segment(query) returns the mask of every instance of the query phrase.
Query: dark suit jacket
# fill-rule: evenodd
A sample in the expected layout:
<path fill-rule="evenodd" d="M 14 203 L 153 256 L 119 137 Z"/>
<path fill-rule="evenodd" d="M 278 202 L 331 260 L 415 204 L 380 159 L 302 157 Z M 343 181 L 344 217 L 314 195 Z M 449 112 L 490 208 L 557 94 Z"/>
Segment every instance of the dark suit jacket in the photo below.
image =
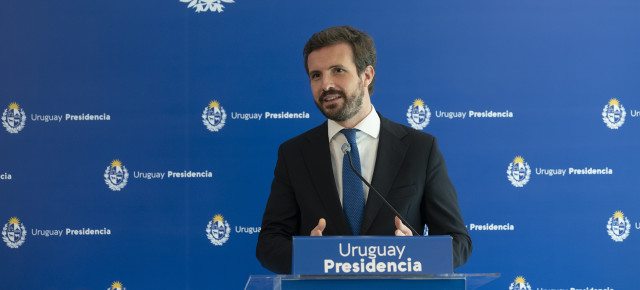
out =
<path fill-rule="evenodd" d="M 353 235 L 342 208 L 333 175 L 326 122 L 321 125 L 287 141 L 280 146 L 270 194 L 265 210 L 255 254 L 264 267 L 276 273 L 285 274 L 291 272 L 292 254 L 292 237 L 297 235 L 308 236 L 320 218 L 325 218 L 327 223 L 323 235 Z M 371 183 L 420 234 L 427 223 L 429 235 L 449 235 L 453 237 L 453 248 L 454 268 L 466 263 L 472 249 L 472 243 L 460 213 L 455 190 L 449 178 L 444 160 L 433 136 L 393 122 L 381 116 L 381 127 L 376 162 Z M 372 191 L 365 206 L 360 235 L 395 235 L 394 215 Z"/>

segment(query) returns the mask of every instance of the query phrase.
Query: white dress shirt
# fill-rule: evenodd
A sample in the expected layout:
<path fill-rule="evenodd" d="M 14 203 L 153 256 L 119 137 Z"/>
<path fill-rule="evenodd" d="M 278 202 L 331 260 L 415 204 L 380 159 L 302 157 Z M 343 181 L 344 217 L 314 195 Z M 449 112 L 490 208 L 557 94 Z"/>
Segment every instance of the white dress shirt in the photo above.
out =
<path fill-rule="evenodd" d="M 360 122 L 353 128 L 359 130 L 356 134 L 356 140 L 360 158 L 361 166 L 361 174 L 367 182 L 371 183 L 375 165 L 378 145 L 379 143 L 380 119 L 375 109 L 372 104 L 372 111 Z M 341 204 L 343 200 L 342 171 L 344 155 L 342 151 L 342 145 L 348 143 L 345 136 L 340 131 L 345 128 L 332 120 L 328 120 L 328 134 L 334 179 L 335 179 Z M 365 203 L 368 197 L 369 188 L 363 183 Z"/>

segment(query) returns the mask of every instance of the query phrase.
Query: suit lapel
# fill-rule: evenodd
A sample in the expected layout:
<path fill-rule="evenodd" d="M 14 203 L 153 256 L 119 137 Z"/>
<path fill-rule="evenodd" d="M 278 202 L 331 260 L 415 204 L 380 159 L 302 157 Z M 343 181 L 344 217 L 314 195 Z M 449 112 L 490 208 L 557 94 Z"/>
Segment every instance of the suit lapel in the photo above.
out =
<path fill-rule="evenodd" d="M 406 131 L 399 125 L 392 122 L 380 115 L 381 125 L 378 148 L 374 172 L 371 183 L 386 199 L 399 169 L 403 162 L 408 145 L 404 143 L 401 139 L 406 135 Z M 365 206 L 362 224 L 360 233 L 365 234 L 371 226 L 380 209 L 384 204 L 374 192 L 370 190 L 368 196 L 367 202 Z"/>
<path fill-rule="evenodd" d="M 328 216 L 324 217 L 328 223 L 327 228 L 332 227 L 336 231 L 335 235 L 350 235 L 351 231 L 341 205 L 336 187 L 336 183 L 334 179 L 329 146 L 327 123 L 326 122 L 308 133 L 309 146 L 303 146 L 302 153 L 314 186 Z"/>

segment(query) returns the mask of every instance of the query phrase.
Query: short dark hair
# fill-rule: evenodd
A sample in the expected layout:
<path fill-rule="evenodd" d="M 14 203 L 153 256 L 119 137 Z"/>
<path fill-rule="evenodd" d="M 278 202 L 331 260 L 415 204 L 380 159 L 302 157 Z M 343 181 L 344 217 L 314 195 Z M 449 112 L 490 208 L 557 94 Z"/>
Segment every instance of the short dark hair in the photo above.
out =
<path fill-rule="evenodd" d="M 312 35 L 305 45 L 303 51 L 305 67 L 307 73 L 309 72 L 308 63 L 308 56 L 313 51 L 325 47 L 341 43 L 347 43 L 351 46 L 353 53 L 353 60 L 355 64 L 358 75 L 362 74 L 365 70 L 367 66 L 371 65 L 375 70 L 377 59 L 373 38 L 366 33 L 349 26 L 338 26 L 328 28 Z M 375 75 L 368 87 L 369 95 L 372 95 L 374 90 Z"/>

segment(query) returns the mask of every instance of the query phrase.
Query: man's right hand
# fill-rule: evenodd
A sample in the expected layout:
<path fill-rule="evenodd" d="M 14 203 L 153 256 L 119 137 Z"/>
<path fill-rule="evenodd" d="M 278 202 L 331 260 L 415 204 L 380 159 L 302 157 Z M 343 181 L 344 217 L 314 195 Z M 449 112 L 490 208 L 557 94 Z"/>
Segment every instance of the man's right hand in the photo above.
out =
<path fill-rule="evenodd" d="M 322 233 L 326 226 L 326 220 L 323 218 L 322 217 L 319 221 L 318 225 L 311 231 L 310 236 L 322 236 Z"/>

